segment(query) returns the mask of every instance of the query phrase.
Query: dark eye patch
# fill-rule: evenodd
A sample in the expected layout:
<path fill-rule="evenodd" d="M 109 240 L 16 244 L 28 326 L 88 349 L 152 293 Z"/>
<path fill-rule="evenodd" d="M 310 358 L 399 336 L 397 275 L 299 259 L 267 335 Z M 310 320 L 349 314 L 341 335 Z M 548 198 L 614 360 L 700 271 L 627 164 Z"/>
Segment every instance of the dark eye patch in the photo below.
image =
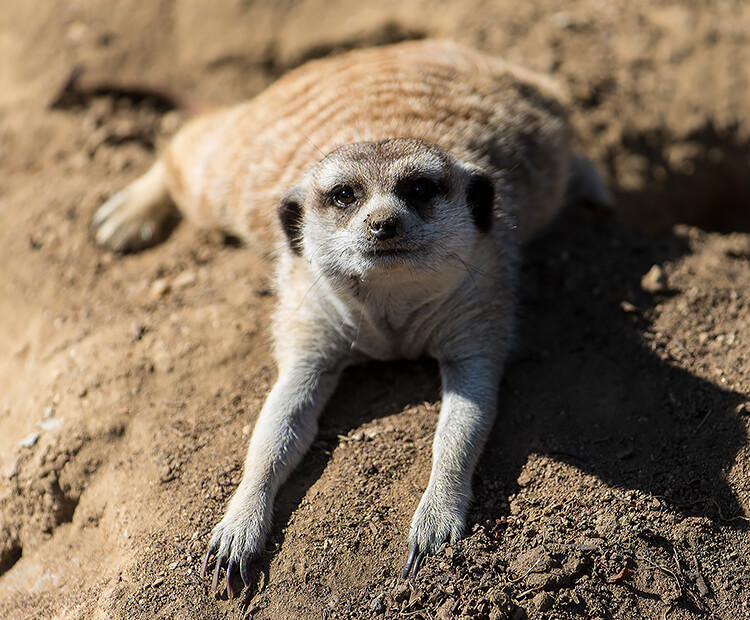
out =
<path fill-rule="evenodd" d="M 445 193 L 441 184 L 430 178 L 425 176 L 414 176 L 400 180 L 396 187 L 396 194 L 412 206 L 418 209 L 426 206 L 437 196 Z"/>

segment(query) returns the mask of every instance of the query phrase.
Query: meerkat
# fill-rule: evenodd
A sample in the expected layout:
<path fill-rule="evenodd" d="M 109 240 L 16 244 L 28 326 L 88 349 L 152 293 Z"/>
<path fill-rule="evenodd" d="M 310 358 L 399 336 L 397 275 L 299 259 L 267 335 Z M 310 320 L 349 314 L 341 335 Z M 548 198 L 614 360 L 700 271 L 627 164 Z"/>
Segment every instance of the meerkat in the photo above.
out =
<path fill-rule="evenodd" d="M 211 537 L 202 567 L 203 576 L 214 556 L 213 590 L 224 567 L 228 592 L 232 596 L 232 575 L 238 572 L 247 586 L 251 560 L 260 553 L 270 528 L 275 494 L 314 440 L 318 418 L 345 367 L 361 361 L 428 356 L 438 359 L 442 381 L 442 403 L 432 448 L 432 469 L 428 484 L 411 522 L 404 579 L 416 573 L 424 557 L 461 537 L 470 503 L 472 474 L 495 419 L 501 372 L 514 335 L 520 247 L 554 219 L 574 172 L 565 96 L 550 79 L 452 42 L 426 40 L 349 53 L 303 64 L 248 102 L 189 121 L 149 171 L 103 205 L 93 219 L 96 242 L 115 251 L 138 250 L 161 238 L 165 223 L 175 206 L 196 225 L 224 230 L 276 258 L 277 303 L 271 327 L 279 376 L 262 408 L 250 440 L 242 480 Z M 604 201 L 604 191 L 594 178 L 593 200 Z"/>

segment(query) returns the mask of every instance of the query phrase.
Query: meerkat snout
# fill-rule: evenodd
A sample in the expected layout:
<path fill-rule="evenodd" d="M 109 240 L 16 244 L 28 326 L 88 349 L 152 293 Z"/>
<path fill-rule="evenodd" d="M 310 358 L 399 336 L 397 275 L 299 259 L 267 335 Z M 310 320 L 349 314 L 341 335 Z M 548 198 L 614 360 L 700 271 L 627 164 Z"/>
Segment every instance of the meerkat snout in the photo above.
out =
<path fill-rule="evenodd" d="M 398 215 L 379 212 L 371 215 L 366 220 L 369 236 L 376 241 L 385 241 L 396 238 L 399 234 L 399 229 L 401 225 Z"/>

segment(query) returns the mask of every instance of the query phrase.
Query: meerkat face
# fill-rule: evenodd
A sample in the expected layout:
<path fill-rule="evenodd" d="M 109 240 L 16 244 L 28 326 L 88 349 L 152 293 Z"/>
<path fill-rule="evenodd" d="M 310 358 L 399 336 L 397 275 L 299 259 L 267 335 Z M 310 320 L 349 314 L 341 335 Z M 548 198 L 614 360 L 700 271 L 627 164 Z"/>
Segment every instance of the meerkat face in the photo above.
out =
<path fill-rule="evenodd" d="M 486 236 L 493 223 L 494 188 L 491 179 L 480 170 L 461 163 L 435 145 L 414 139 L 394 139 L 381 142 L 362 142 L 341 147 L 324 158 L 308 174 L 304 183 L 287 193 L 282 200 L 279 210 L 281 222 L 293 251 L 307 258 L 320 273 L 333 277 L 353 277 L 366 281 L 385 274 L 389 279 L 424 278 L 424 272 L 438 274 L 452 267 L 464 268 L 477 243 Z"/>

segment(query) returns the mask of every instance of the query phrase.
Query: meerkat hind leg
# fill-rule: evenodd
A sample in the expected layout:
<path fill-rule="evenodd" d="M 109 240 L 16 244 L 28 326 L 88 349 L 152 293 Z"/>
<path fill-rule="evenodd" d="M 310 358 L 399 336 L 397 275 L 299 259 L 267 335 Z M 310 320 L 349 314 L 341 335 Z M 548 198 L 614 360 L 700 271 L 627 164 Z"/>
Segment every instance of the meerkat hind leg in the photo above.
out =
<path fill-rule="evenodd" d="M 154 245 L 165 238 L 170 228 L 170 222 L 177 212 L 169 197 L 166 181 L 166 167 L 162 161 L 157 161 L 145 174 L 111 197 L 97 211 L 92 221 L 92 226 L 97 244 L 118 252 L 138 251 Z"/>

